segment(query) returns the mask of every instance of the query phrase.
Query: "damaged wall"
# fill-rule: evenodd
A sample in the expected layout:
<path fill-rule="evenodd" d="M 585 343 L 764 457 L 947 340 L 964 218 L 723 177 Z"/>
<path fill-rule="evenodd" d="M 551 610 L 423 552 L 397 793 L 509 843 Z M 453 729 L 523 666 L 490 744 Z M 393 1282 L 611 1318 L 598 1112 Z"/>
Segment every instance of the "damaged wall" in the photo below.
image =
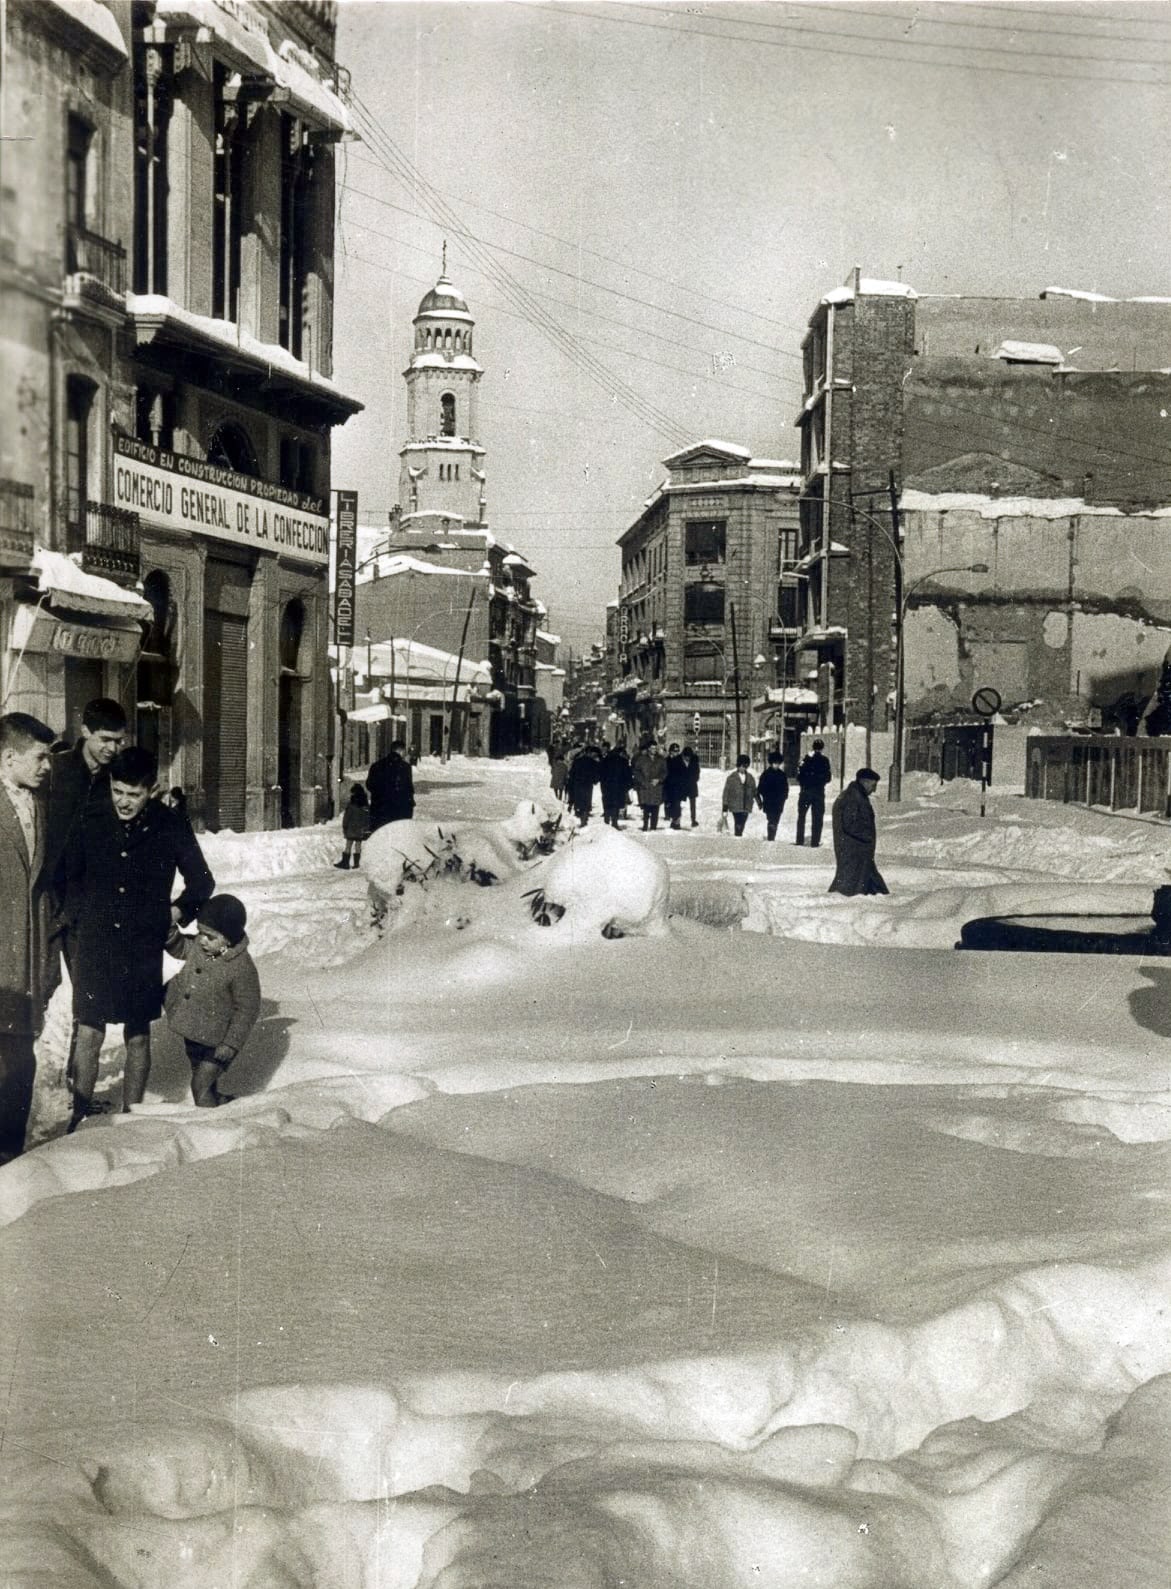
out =
<path fill-rule="evenodd" d="M 976 687 L 997 688 L 1007 708 L 1030 703 L 1034 722 L 1096 722 L 1128 729 L 1149 706 L 1171 638 L 1171 514 L 1129 515 L 1093 509 L 1079 502 L 934 497 L 907 491 L 903 504 L 904 556 L 910 600 L 906 625 L 906 696 L 909 722 L 943 710 L 967 709 Z M 943 568 L 985 563 L 989 573 L 942 572 Z"/>

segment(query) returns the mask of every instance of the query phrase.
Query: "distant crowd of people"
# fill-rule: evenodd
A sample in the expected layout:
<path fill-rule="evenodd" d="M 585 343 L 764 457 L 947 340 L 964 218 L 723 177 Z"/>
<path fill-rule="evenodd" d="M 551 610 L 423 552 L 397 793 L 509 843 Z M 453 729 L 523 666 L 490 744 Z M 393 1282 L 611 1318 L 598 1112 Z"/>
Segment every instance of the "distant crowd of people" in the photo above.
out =
<path fill-rule="evenodd" d="M 64 964 L 72 986 L 73 1029 L 66 1078 L 71 1094 L 68 1130 L 110 1106 L 94 1098 L 105 1029 L 120 1024 L 125 1045 L 123 1110 L 142 1101 L 151 1067 L 150 1027 L 164 1007 L 163 950 L 184 963 L 165 991 L 167 1021 L 186 1044 L 194 1103 L 206 1108 L 229 1100 L 219 1084 L 260 1014 L 260 985 L 248 949 L 245 906 L 233 895 L 219 894 L 187 816 L 183 791 L 157 792 L 158 761 L 150 751 L 127 743 L 127 720 L 119 702 L 99 697 L 83 708 L 80 739 L 71 747 L 34 715 L 11 711 L 0 719 L 0 1164 L 23 1151 L 35 1076 L 34 1044 Z M 182 877 L 182 891 L 172 899 L 176 877 Z"/>
<path fill-rule="evenodd" d="M 662 810 L 671 829 L 682 828 L 684 807 L 688 807 L 691 828 L 698 827 L 697 808 L 701 762 L 693 744 L 670 742 L 665 753 L 652 735 L 644 735 L 633 757 L 622 744 L 603 746 L 592 740 L 555 738 L 548 748 L 551 786 L 556 797 L 570 807 L 581 826 L 587 825 L 593 812 L 594 791 L 599 789 L 604 822 L 618 828 L 633 796 L 641 812 L 641 831 L 657 830 Z M 876 826 L 871 800 L 880 778 L 871 768 L 862 768 L 833 804 L 832 829 L 836 868 L 829 891 L 849 895 L 889 892 L 875 864 Z M 767 841 L 775 841 L 790 789 L 780 749 L 772 749 L 758 781 L 752 772 L 750 756 L 741 754 L 724 782 L 719 825 L 742 837 L 751 814 L 758 808 L 765 816 Z M 821 847 L 827 790 L 834 774 L 822 739 L 816 739 L 797 770 L 798 797 L 795 844 L 815 847 Z"/>

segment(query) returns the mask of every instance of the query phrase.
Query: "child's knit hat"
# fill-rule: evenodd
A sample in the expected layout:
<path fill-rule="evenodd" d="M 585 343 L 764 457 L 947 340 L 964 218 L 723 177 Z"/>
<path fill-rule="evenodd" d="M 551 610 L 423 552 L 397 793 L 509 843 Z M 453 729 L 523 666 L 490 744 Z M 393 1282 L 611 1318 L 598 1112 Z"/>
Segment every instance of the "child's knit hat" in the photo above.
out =
<path fill-rule="evenodd" d="M 244 936 L 247 917 L 245 905 L 236 897 L 229 894 L 220 894 L 212 897 L 197 912 L 197 922 L 219 932 L 231 946 L 238 944 Z"/>

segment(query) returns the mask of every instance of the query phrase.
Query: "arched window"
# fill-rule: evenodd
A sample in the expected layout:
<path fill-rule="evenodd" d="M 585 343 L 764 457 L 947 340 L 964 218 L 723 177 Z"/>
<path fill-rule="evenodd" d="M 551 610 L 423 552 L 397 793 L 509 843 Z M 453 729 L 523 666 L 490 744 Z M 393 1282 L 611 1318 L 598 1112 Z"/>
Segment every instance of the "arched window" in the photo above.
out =
<path fill-rule="evenodd" d="M 242 426 L 232 421 L 225 421 L 218 426 L 213 435 L 208 450 L 208 462 L 255 478 L 258 474 L 257 458 L 249 436 Z"/>
<path fill-rule="evenodd" d="M 452 346 L 452 331 L 449 329 L 444 332 L 444 343 L 443 343 L 445 351 L 451 352 Z"/>
<path fill-rule="evenodd" d="M 441 395 L 440 403 L 441 411 L 440 434 L 444 436 L 452 436 L 456 435 L 455 424 L 455 398 L 453 393 L 446 392 Z"/>

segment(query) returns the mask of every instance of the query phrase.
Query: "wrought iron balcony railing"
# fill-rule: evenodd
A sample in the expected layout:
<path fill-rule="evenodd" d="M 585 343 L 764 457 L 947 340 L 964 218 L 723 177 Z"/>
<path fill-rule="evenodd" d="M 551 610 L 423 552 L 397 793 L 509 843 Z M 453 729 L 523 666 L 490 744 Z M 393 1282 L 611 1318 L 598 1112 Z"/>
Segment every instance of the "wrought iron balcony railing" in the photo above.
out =
<path fill-rule="evenodd" d="M 69 523 L 67 530 L 67 547 L 70 552 L 80 552 L 82 567 L 86 570 L 127 580 L 137 580 L 141 572 L 139 515 L 132 511 L 93 501 L 85 503 L 84 520 Z"/>
<path fill-rule="evenodd" d="M 26 566 L 32 557 L 34 542 L 34 489 L 31 485 L 0 477 L 0 567 Z"/>
<path fill-rule="evenodd" d="M 83 278 L 96 283 L 112 296 L 121 298 L 125 291 L 125 272 L 126 252 L 123 246 L 75 224 L 69 224 L 66 231 L 66 253 L 65 266 L 67 276 Z"/>

